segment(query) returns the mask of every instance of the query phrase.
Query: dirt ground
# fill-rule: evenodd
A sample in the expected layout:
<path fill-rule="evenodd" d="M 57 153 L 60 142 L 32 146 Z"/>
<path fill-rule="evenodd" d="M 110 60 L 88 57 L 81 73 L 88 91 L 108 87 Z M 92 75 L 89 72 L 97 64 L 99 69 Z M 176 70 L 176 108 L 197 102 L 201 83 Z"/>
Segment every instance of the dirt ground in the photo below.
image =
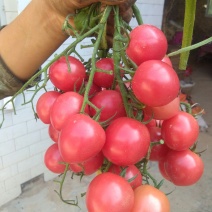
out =
<path fill-rule="evenodd" d="M 171 212 L 212 212 L 212 173 L 211 169 L 212 159 L 212 110 L 211 112 L 212 104 L 212 60 L 203 60 L 192 64 L 193 70 L 193 75 L 192 77 L 195 82 L 195 85 L 191 93 L 193 100 L 201 105 L 207 113 L 203 116 L 208 125 L 208 128 L 206 132 L 200 132 L 199 139 L 198 150 L 203 150 L 207 148 L 207 151 L 202 154 L 202 156 L 205 166 L 204 174 L 198 183 L 189 187 L 176 187 L 165 180 L 162 190 L 167 193 L 173 191 L 168 197 L 171 204 Z M 70 199 L 74 199 L 77 194 L 80 208 L 68 205 L 62 202 L 54 191 L 55 188 L 57 188 L 57 184 L 52 181 L 44 182 L 42 178 L 40 178 L 33 182 L 31 184 L 24 188 L 23 192 L 19 197 L 0 208 L 0 212 L 62 212 L 70 211 L 73 212 L 86 212 L 84 202 L 84 198 L 79 197 L 79 194 L 85 192 L 89 181 L 93 177 L 83 179 L 80 184 L 79 179 L 75 177 L 73 181 L 69 175 L 64 191 L 64 197 Z M 161 179 L 161 175 L 158 173 L 156 163 L 151 163 L 151 170 L 156 178 Z"/>

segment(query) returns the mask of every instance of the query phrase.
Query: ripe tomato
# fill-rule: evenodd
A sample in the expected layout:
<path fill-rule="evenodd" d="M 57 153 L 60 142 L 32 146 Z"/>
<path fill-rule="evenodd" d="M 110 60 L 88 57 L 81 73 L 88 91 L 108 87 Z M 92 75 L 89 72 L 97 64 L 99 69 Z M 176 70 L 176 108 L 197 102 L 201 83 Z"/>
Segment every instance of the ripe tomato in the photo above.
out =
<path fill-rule="evenodd" d="M 66 57 L 62 55 L 62 57 L 52 64 L 49 69 L 49 77 L 54 86 L 63 91 L 70 91 L 79 90 L 85 78 L 86 74 L 86 70 L 83 64 L 77 59 L 71 56 Z M 70 66 L 70 71 L 69 68 L 69 64 Z"/>
<path fill-rule="evenodd" d="M 185 150 L 191 147 L 196 141 L 198 137 L 199 133 L 199 126 L 197 120 L 191 115 L 185 112 L 182 111 L 178 113 L 178 114 L 171 118 L 163 121 L 162 128 L 162 136 L 164 140 L 166 145 L 171 149 L 179 151 Z"/>
<path fill-rule="evenodd" d="M 48 133 L 50 137 L 54 142 L 58 142 L 59 136 L 59 131 L 56 130 L 52 125 L 53 124 L 49 124 Z"/>
<path fill-rule="evenodd" d="M 165 156 L 164 158 L 159 161 L 158 160 L 158 165 L 159 171 L 164 178 L 169 181 L 171 181 L 171 179 L 168 175 L 165 169 L 165 158 L 166 160 Z"/>
<path fill-rule="evenodd" d="M 107 172 L 107 173 L 100 174 L 95 177 L 91 182 L 88 187 L 86 194 L 86 205 L 89 212 L 106 212 L 104 211 L 113 212 L 130 212 L 133 206 L 134 199 L 134 195 L 133 190 L 128 182 L 123 178 L 115 174 Z"/>
<path fill-rule="evenodd" d="M 96 72 L 94 75 L 93 81 L 97 86 L 105 88 L 110 88 L 112 86 L 114 78 L 114 62 L 112 58 L 103 58 L 96 62 L 96 68 L 101 69 L 107 72 L 108 70 L 108 74 L 103 72 Z M 112 71 L 112 74 L 109 74 L 109 71 Z"/>
<path fill-rule="evenodd" d="M 178 186 L 187 186 L 195 184 L 201 177 L 203 173 L 204 169 L 204 165 L 202 160 L 197 154 L 193 152 L 189 149 L 186 150 L 182 151 L 180 151 L 170 150 L 166 156 L 164 162 L 164 167 L 167 174 L 170 179 L 171 179 L 172 183 Z"/>
<path fill-rule="evenodd" d="M 122 117 L 116 119 L 110 124 L 106 130 L 106 141 L 102 151 L 104 155 L 108 160 L 117 165 L 121 166 L 125 166 L 132 165 L 136 163 L 142 159 L 146 154 L 148 150 L 150 143 L 150 136 L 148 130 L 146 126 L 140 122 L 131 118 L 126 117 Z"/>
<path fill-rule="evenodd" d="M 170 212 L 170 204 L 168 199 L 164 193 L 158 189 L 150 185 L 141 185 L 134 190 L 134 194 L 135 198 L 133 208 L 130 212 Z"/>
<path fill-rule="evenodd" d="M 65 168 L 66 167 L 62 158 L 59 151 L 58 146 L 55 142 L 54 144 L 49 147 L 46 151 L 44 157 L 44 162 L 47 168 L 52 172 L 57 173 L 59 174 L 64 172 Z"/>
<path fill-rule="evenodd" d="M 165 63 L 161 61 L 157 60 L 150 60 L 141 64 L 137 69 L 132 79 L 132 88 L 133 92 L 137 98 L 139 100 L 143 103 L 149 106 L 153 107 L 157 107 L 165 105 L 169 103 L 175 99 L 178 95 L 180 87 L 179 79 L 174 69 Z"/>
<path fill-rule="evenodd" d="M 166 54 L 162 60 L 162 61 L 166 63 L 172 67 L 172 63 L 170 59 Z"/>
<path fill-rule="evenodd" d="M 90 175 L 94 173 L 100 168 L 103 163 L 104 159 L 104 157 L 102 153 L 103 152 L 99 152 L 98 154 L 91 158 L 86 161 L 79 163 L 74 163 L 70 164 L 70 169 L 74 172 L 76 173 L 83 172 L 84 175 Z"/>
<path fill-rule="evenodd" d="M 59 139 L 58 143 L 60 152 L 62 157 L 66 162 L 71 163 L 78 163 L 83 162 L 93 157 L 100 152 L 105 142 L 105 132 L 99 123 L 95 121 L 88 116 L 83 114 L 77 114 L 70 116 L 64 127 L 62 128 Z"/>
<path fill-rule="evenodd" d="M 156 144 L 158 145 L 154 145 L 151 149 L 150 158 L 148 158 L 152 161 L 158 161 L 165 157 L 168 152 L 169 148 L 164 144 Z M 148 127 L 149 132 L 150 134 L 150 138 L 152 143 L 157 142 L 159 142 L 162 138 L 161 132 L 161 128 L 154 126 L 150 127 Z"/>
<path fill-rule="evenodd" d="M 38 116 L 42 122 L 46 124 L 50 124 L 50 110 L 52 106 L 55 101 L 61 94 L 59 92 L 55 91 L 49 91 L 41 95 L 37 102 L 36 107 L 36 111 Z"/>
<path fill-rule="evenodd" d="M 103 90 L 95 95 L 92 99 L 91 101 L 94 105 L 100 109 L 102 109 L 101 112 L 100 116 L 99 121 L 105 121 L 109 119 L 113 120 L 119 117 L 120 117 L 126 116 L 125 108 L 123 104 L 122 97 L 120 93 L 120 92 L 113 90 Z M 93 117 L 96 113 L 96 111 L 95 109 L 91 107 L 90 109 L 90 113 Z"/>
<path fill-rule="evenodd" d="M 167 51 L 167 41 L 166 37 L 162 31 L 156 27 L 151 25 L 143 24 L 144 25 L 140 25 L 133 29 L 130 33 L 130 41 L 128 46 L 126 50 L 128 57 L 138 65 L 148 60 L 162 60 L 162 59 L 165 55 Z"/>
<path fill-rule="evenodd" d="M 147 106 L 144 108 L 145 114 L 146 114 L 150 117 L 152 117 L 157 120 L 163 120 L 168 119 L 176 115 L 180 110 L 180 101 L 179 97 L 176 97 L 174 100 L 167 104 L 162 106 L 157 107 L 153 107 Z"/>
<path fill-rule="evenodd" d="M 124 177 L 128 182 L 128 180 L 132 180 L 132 181 L 129 182 L 129 183 L 133 189 L 134 189 L 141 185 L 142 183 L 142 176 L 140 171 L 135 165 L 131 165 L 126 167 L 121 167 L 114 164 L 112 165 L 111 165 L 108 171 L 109 172 L 111 172 L 115 174 L 119 175 L 121 174 L 123 169 L 125 168 L 125 170 L 126 168 Z M 134 178 L 133 181 L 132 179 L 133 178 Z"/>
<path fill-rule="evenodd" d="M 51 110 L 50 115 L 51 123 L 56 130 L 60 131 L 64 125 L 67 119 L 68 120 L 71 115 L 79 113 L 84 99 L 81 95 L 75 92 L 70 91 L 62 94 L 60 96 L 54 103 Z"/>

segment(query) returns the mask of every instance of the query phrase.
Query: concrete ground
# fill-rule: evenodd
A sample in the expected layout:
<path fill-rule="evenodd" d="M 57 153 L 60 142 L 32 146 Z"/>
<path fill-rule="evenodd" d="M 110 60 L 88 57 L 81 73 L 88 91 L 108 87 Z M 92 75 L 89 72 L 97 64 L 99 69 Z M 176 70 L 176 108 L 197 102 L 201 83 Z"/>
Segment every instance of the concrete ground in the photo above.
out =
<path fill-rule="evenodd" d="M 205 165 L 205 170 L 203 176 L 197 184 L 189 187 L 176 187 L 165 180 L 162 190 L 167 193 L 173 191 L 168 197 L 171 204 L 171 212 L 212 212 L 212 170 L 211 166 L 212 162 L 212 109 L 212 61 L 206 60 L 208 61 L 203 60 L 203 61 L 193 64 L 193 77 L 192 77 L 196 84 L 191 93 L 194 101 L 199 103 L 206 110 L 206 115 L 203 116 L 209 127 L 206 132 L 200 132 L 199 139 L 198 150 L 203 150 L 207 148 L 207 151 L 201 155 Z M 44 182 L 41 177 L 23 189 L 23 193 L 19 197 L 0 208 L 0 212 L 62 212 L 70 211 L 73 212 L 86 212 L 84 202 L 84 198 L 80 198 L 80 193 L 85 192 L 88 183 L 91 178 L 84 178 L 80 184 L 78 177 L 71 181 L 71 176 L 69 176 L 64 190 L 64 198 L 70 199 L 74 199 L 77 194 L 78 196 L 79 204 L 81 208 L 70 206 L 62 202 L 54 191 L 55 188 L 58 188 L 58 185 L 52 181 Z M 156 164 L 152 163 L 151 166 L 151 173 L 159 179 L 161 179 L 161 177 L 157 170 Z"/>

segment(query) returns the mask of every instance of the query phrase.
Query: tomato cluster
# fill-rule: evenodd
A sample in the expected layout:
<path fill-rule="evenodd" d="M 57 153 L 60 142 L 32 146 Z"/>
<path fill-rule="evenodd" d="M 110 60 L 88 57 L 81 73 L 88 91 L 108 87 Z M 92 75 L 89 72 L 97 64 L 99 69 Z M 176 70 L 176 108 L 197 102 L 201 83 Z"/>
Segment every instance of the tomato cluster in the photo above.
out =
<path fill-rule="evenodd" d="M 166 55 L 167 49 L 167 40 L 162 31 L 153 26 L 143 24 L 132 30 L 129 35 L 130 40 L 126 50 L 126 56 L 136 69 L 133 69 L 128 73 L 124 64 L 115 64 L 113 57 L 100 58 L 95 62 L 96 71 L 92 76 L 82 62 L 73 56 L 62 57 L 51 65 L 49 72 L 49 77 L 56 90 L 44 93 L 39 99 L 36 106 L 38 116 L 44 123 L 49 125 L 49 136 L 55 143 L 46 150 L 45 157 L 45 163 L 48 169 L 59 174 L 65 172 L 68 163 L 71 171 L 75 173 L 82 173 L 88 175 L 101 171 L 91 182 L 86 193 L 86 203 L 88 210 L 93 212 L 116 211 L 126 212 L 153 211 L 159 211 L 163 212 L 171 211 L 167 197 L 159 190 L 150 185 L 143 185 L 142 178 L 147 176 L 146 171 L 146 164 L 149 160 L 158 161 L 160 171 L 164 178 L 176 185 L 185 186 L 194 184 L 199 180 L 203 172 L 203 163 L 200 157 L 190 150 L 197 140 L 199 130 L 197 122 L 192 115 L 180 109 L 180 102 L 179 98 L 180 86 L 178 77 Z M 125 90 L 125 96 L 117 83 L 117 74 L 114 70 L 115 65 L 119 67 L 119 75 L 123 80 L 127 74 L 128 80 L 123 82 Z M 90 86 L 88 91 L 87 86 Z"/>

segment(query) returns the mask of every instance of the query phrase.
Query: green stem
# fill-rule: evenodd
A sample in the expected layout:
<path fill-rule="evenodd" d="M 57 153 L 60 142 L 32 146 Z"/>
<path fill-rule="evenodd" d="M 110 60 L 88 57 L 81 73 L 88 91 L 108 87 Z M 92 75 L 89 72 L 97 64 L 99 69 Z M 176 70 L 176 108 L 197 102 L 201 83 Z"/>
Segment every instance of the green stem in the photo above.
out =
<path fill-rule="evenodd" d="M 91 71 L 89 77 L 88 83 L 87 83 L 84 95 L 84 100 L 81 109 L 81 113 L 83 113 L 87 104 L 88 100 L 88 95 L 93 82 L 94 75 L 96 70 L 96 56 L 100 45 L 102 41 L 102 37 L 104 32 L 105 26 L 107 24 L 107 20 L 110 14 L 112 7 L 113 6 L 107 6 L 104 12 L 99 24 L 95 27 L 94 28 L 98 27 L 97 28 L 99 29 L 98 32 L 98 36 L 94 45 L 93 54 L 92 52 L 91 67 Z M 95 30 L 96 31 L 98 29 L 95 29 Z"/>
<path fill-rule="evenodd" d="M 120 41 L 121 39 L 121 33 L 119 17 L 119 8 L 120 7 L 116 6 L 114 8 L 115 15 L 114 20 L 115 25 L 115 29 L 113 43 L 113 53 L 114 67 L 115 79 L 117 80 L 121 93 L 125 109 L 125 110 L 128 115 L 129 109 L 128 100 L 127 96 L 127 92 L 123 81 L 122 80 L 120 73 L 120 65 L 121 57 L 120 48 L 121 50 L 123 46 L 121 46 L 122 42 Z"/>
<path fill-rule="evenodd" d="M 143 24 L 143 22 L 140 12 L 139 8 L 134 4 L 132 7 L 134 15 L 135 15 L 136 19 L 138 24 L 141 25 Z"/>
<path fill-rule="evenodd" d="M 183 33 L 182 48 L 186 47 L 191 45 L 192 41 L 193 31 L 195 18 L 196 6 L 196 0 L 186 0 L 185 3 L 185 11 L 184 24 Z M 188 60 L 189 56 L 189 51 L 185 52 L 182 52 L 180 56 L 180 60 L 179 67 L 180 70 L 186 70 Z"/>
<path fill-rule="evenodd" d="M 187 52 L 194 49 L 198 48 L 211 42 L 212 42 L 212 37 L 209 38 L 204 40 L 193 45 L 179 49 L 179 50 L 172 52 L 167 55 L 169 57 L 177 55 L 184 52 Z"/>

